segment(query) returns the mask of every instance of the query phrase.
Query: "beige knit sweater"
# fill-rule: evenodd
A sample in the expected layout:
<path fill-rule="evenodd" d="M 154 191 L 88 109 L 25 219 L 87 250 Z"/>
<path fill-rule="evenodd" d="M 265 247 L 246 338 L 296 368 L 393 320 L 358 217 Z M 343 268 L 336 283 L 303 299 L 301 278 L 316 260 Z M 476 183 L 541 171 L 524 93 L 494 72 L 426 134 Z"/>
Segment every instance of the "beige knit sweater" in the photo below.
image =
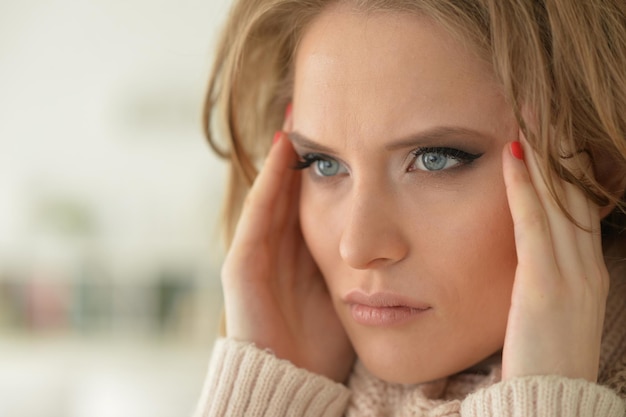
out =
<path fill-rule="evenodd" d="M 238 417 L 274 416 L 313 417 L 321 416 L 374 417 L 392 416 L 413 417 L 423 416 L 504 417 L 533 416 L 626 417 L 626 264 L 614 261 L 609 267 L 611 274 L 611 290 L 608 298 L 598 384 L 556 376 L 540 376 L 516 378 L 504 382 L 500 382 L 500 360 L 495 357 L 465 372 L 435 382 L 413 385 L 390 384 L 371 375 L 358 361 L 346 386 L 296 367 L 287 361 L 278 359 L 269 352 L 258 349 L 253 344 L 227 339 L 220 339 L 215 343 L 207 377 L 195 417 L 231 416 Z"/>

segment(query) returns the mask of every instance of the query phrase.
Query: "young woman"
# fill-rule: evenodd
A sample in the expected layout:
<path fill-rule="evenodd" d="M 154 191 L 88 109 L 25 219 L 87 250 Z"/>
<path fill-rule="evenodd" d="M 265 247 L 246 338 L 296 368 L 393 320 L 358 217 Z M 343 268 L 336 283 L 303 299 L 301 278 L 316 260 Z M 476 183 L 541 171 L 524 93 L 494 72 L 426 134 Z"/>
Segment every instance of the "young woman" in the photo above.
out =
<path fill-rule="evenodd" d="M 396 0 L 239 0 L 234 7 L 217 57 L 206 104 L 207 135 L 214 149 L 232 161 L 227 223 L 231 240 L 222 271 L 227 335 L 216 342 L 198 416 L 626 416 L 626 277 L 621 213 L 626 176 L 626 4 L 621 0 Z"/>

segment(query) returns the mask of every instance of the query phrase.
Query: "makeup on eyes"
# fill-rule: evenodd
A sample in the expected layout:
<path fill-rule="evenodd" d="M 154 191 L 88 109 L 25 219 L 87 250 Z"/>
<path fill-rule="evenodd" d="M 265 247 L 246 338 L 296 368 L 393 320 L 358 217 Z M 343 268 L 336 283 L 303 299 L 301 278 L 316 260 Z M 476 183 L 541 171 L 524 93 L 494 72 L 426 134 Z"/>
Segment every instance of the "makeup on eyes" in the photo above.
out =
<path fill-rule="evenodd" d="M 470 164 L 483 155 L 483 153 L 470 153 L 456 148 L 446 147 L 422 147 L 411 152 L 414 158 L 413 162 L 407 170 L 411 172 L 419 170 L 424 171 L 428 171 L 432 173 L 445 170 L 454 169 Z M 423 170 L 420 168 L 410 169 L 419 161 L 425 169 Z M 451 166 L 448 162 L 456 162 Z"/>
<path fill-rule="evenodd" d="M 304 170 L 309 168 L 315 164 L 315 175 L 322 177 L 329 177 L 336 176 L 342 168 L 345 170 L 342 163 L 334 158 L 319 154 L 313 154 L 309 153 L 301 156 L 302 160 L 298 160 L 293 168 L 297 170 Z"/>
<path fill-rule="evenodd" d="M 457 169 L 463 166 L 470 164 L 483 155 L 483 153 L 470 153 L 459 149 L 448 147 L 423 147 L 410 151 L 411 160 L 406 169 L 407 172 L 421 171 L 433 174 L 442 171 Z M 293 168 L 297 170 L 304 170 L 313 166 L 315 170 L 315 175 L 322 177 L 332 177 L 347 171 L 343 163 L 334 158 L 327 155 L 315 153 L 304 153 Z M 415 167 L 416 164 L 424 168 Z"/>
<path fill-rule="evenodd" d="M 322 155 L 318 154 L 307 153 L 309 154 L 304 154 L 300 156 L 301 160 L 298 160 L 292 169 L 299 170 L 303 170 L 308 168 L 314 163 L 318 161 L 324 159 L 328 158 Z"/>
<path fill-rule="evenodd" d="M 460 169 L 470 165 L 485 153 L 476 151 L 487 149 L 494 139 L 477 131 L 463 127 L 449 126 L 439 126 L 396 140 L 391 141 L 383 145 L 381 150 L 394 153 L 401 152 L 405 155 L 404 160 L 401 164 L 406 173 L 425 173 L 435 175 L 451 174 L 456 173 Z M 349 173 L 349 165 L 337 156 L 337 152 L 333 149 L 308 138 L 297 131 L 292 131 L 288 135 L 300 157 L 299 161 L 295 164 L 294 169 L 303 170 L 313 167 L 311 174 L 314 178 L 326 180 L 341 174 Z"/>

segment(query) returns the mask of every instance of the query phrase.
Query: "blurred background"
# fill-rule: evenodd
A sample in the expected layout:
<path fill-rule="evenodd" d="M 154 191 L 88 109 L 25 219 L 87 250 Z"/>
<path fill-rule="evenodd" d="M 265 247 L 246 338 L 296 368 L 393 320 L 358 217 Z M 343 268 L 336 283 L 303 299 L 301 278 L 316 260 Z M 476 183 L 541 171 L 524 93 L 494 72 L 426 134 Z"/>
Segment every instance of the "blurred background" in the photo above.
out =
<path fill-rule="evenodd" d="M 229 8 L 229 0 L 0 0 L 0 417 L 177 417 L 191 415 L 201 388 L 221 308 L 218 270 L 223 253 L 219 235 L 219 214 L 224 186 L 225 165 L 214 157 L 201 134 L 201 106 L 216 38 Z"/>

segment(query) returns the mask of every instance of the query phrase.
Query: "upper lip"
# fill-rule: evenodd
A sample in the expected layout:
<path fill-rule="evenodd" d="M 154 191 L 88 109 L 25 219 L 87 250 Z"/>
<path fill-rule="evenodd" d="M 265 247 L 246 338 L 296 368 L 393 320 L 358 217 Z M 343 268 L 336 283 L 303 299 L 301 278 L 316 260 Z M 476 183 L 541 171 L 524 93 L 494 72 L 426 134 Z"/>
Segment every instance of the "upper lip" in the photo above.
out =
<path fill-rule="evenodd" d="M 425 310 L 432 307 L 424 303 L 390 292 L 379 292 L 368 294 L 360 290 L 352 290 L 344 297 L 344 301 L 348 304 L 358 304 L 376 308 L 393 307 L 407 307 L 416 309 Z"/>

